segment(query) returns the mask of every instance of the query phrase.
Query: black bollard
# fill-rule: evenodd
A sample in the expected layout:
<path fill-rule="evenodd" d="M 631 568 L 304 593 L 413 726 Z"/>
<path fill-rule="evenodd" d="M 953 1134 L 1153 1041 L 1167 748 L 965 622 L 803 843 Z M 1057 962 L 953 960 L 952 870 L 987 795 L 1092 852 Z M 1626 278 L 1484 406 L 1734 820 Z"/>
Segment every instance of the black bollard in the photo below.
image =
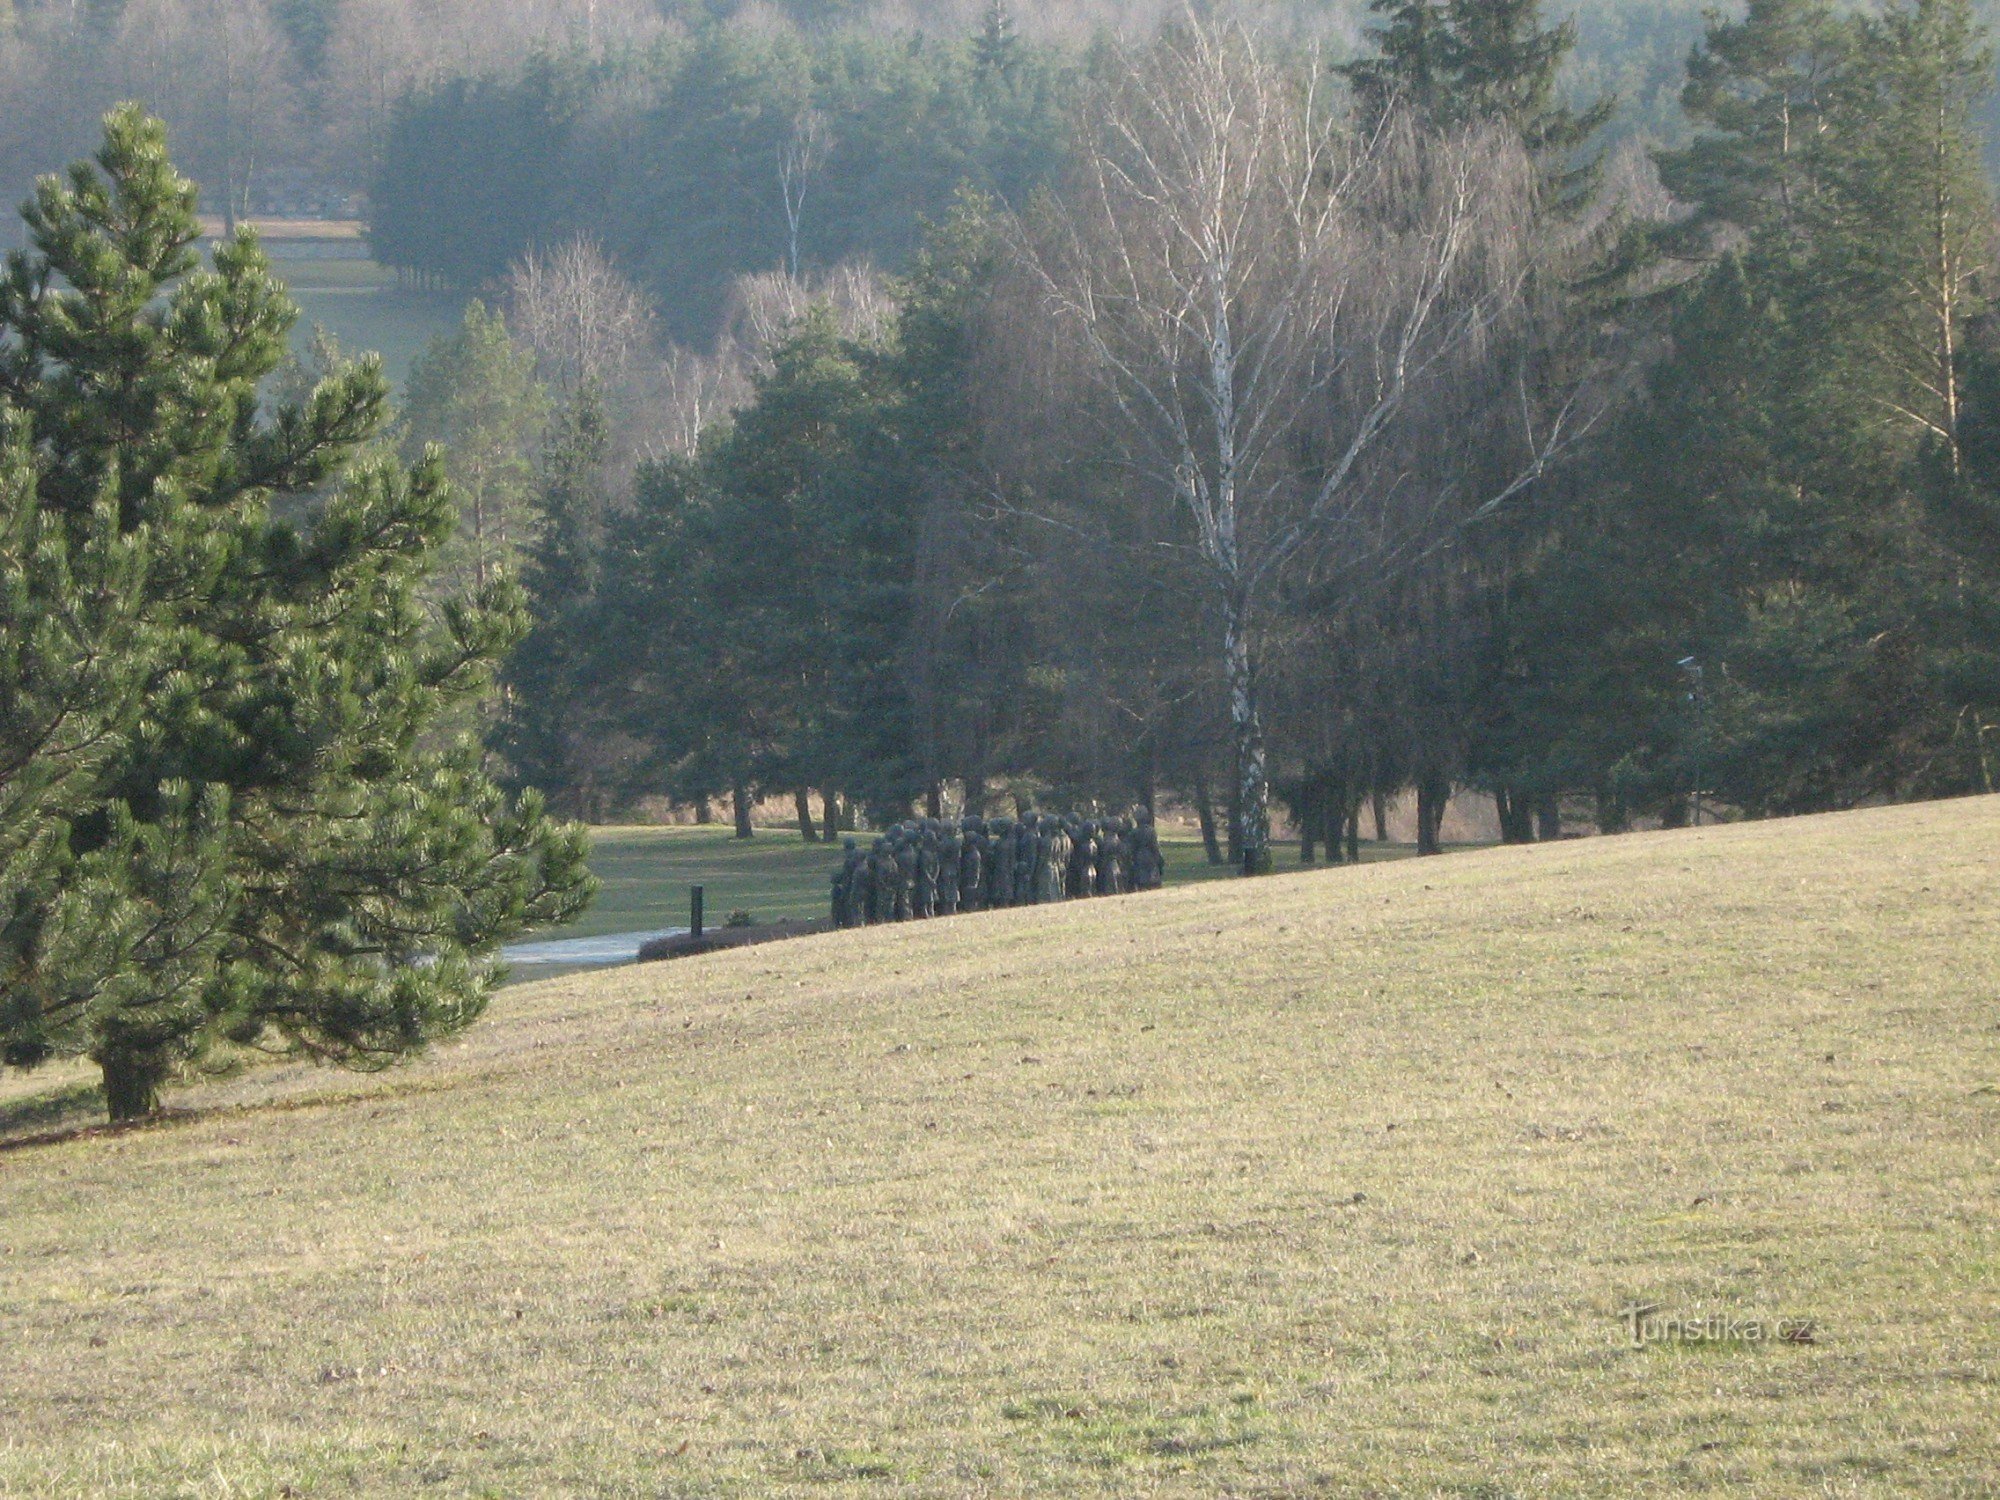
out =
<path fill-rule="evenodd" d="M 704 897 L 704 888 L 699 885 L 691 886 L 691 916 L 690 920 L 691 936 L 697 939 L 703 937 L 704 925 L 703 913 Z"/>

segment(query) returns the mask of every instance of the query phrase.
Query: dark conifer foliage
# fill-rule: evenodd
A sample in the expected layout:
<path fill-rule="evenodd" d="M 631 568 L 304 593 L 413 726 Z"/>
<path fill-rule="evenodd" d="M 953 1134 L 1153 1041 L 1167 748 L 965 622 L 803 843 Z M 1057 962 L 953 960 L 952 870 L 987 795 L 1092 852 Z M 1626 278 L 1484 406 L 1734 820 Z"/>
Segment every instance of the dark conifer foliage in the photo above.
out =
<path fill-rule="evenodd" d="M 114 1119 L 151 1111 L 169 1074 L 225 1043 L 378 1068 L 470 1022 L 483 1006 L 500 937 L 575 913 L 590 894 L 581 831 L 550 823 L 533 794 L 509 801 L 487 780 L 478 746 L 451 728 L 527 624 L 519 587 L 498 579 L 478 596 L 429 601 L 424 587 L 454 522 L 453 501 L 434 457 L 408 470 L 366 448 L 383 424 L 387 389 L 375 362 L 336 369 L 297 403 L 261 409 L 258 387 L 279 365 L 294 314 L 251 235 L 239 234 L 199 265 L 193 188 L 172 170 L 161 126 L 128 107 L 109 117 L 98 158 L 44 182 L 27 211 L 31 248 L 11 256 L 0 292 L 0 397 L 14 442 L 3 606 L 13 614 L 67 588 L 107 605 L 10 641 L 5 720 L 12 754 L 4 806 L 38 802 L 62 825 L 10 866 L 0 1027 L 10 1062 L 86 1053 L 101 1065 Z M 64 653 L 85 658 L 76 713 L 48 731 L 47 683 Z"/>

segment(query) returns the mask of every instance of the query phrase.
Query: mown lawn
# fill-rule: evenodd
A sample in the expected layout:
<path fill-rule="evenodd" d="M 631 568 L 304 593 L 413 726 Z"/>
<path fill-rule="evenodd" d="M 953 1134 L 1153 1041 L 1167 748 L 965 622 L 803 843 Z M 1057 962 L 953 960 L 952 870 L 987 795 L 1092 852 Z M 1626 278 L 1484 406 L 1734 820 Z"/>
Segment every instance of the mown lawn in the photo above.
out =
<path fill-rule="evenodd" d="M 464 1040 L 379 1079 L 279 1067 L 181 1094 L 169 1123 L 0 1152 L 0 1495 L 257 1496 L 1990 1495 L 2000 1461 L 2000 798 L 1508 850 L 874 929 L 510 989 Z M 1641 1303 L 1675 1315 L 1810 1320 L 1810 1341 L 1627 1347 L 1619 1310 Z"/>

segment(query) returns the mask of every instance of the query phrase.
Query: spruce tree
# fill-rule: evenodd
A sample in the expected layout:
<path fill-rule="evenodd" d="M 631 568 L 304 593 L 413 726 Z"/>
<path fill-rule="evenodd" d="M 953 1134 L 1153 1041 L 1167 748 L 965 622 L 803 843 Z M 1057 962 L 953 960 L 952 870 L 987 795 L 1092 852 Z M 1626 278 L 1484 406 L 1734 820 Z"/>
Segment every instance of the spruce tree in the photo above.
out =
<path fill-rule="evenodd" d="M 9 514 L 2 608 L 34 612 L 38 590 L 77 587 L 116 599 L 93 643 L 109 663 L 91 694 L 103 741 L 69 776 L 49 769 L 60 747 L 35 748 L 4 788 L 55 785 L 63 827 L 38 877 L 9 890 L 0 1045 L 15 1064 L 86 1054 L 101 1066 L 114 1120 L 151 1112 L 171 1072 L 227 1044 L 369 1068 L 387 1065 L 477 1017 L 496 974 L 490 951 L 511 932 L 575 914 L 591 891 L 580 830 L 550 823 L 533 793 L 508 801 L 485 776 L 477 746 L 449 729 L 525 626 L 520 589 L 499 576 L 476 594 L 436 598 L 428 585 L 455 522 L 453 497 L 436 454 L 407 469 L 368 449 L 386 415 L 387 386 L 374 359 L 335 370 L 298 401 L 263 410 L 258 388 L 280 366 L 295 313 L 247 231 L 199 265 L 194 188 L 171 168 L 162 127 L 129 105 L 110 114 L 97 158 L 41 183 L 26 213 L 30 247 L 9 257 L 0 298 L 0 399 L 17 442 Z M 51 624 L 44 645 L 8 650 L 8 724 L 30 721 L 46 658 L 76 648 Z M 86 941 L 77 924 L 94 911 L 97 935 Z"/>
<path fill-rule="evenodd" d="M 974 42 L 974 60 L 977 71 L 1010 83 L 1018 67 L 1020 44 L 1011 12 L 1005 0 L 989 0 L 982 22 L 980 31 Z"/>
<path fill-rule="evenodd" d="M 1365 117 L 1372 119 L 1391 106 L 1406 107 L 1428 122 L 1448 129 L 1497 121 L 1515 129 L 1541 169 L 1549 207 L 1573 214 L 1588 205 L 1597 185 L 1597 163 L 1587 147 L 1613 113 L 1616 101 L 1605 97 L 1578 111 L 1561 102 L 1557 87 L 1560 70 L 1576 46 L 1575 21 L 1544 27 L 1541 0 L 1371 0 L 1370 9 L 1388 22 L 1370 34 L 1376 53 L 1342 67 Z"/>
<path fill-rule="evenodd" d="M 599 592 L 606 541 L 605 461 L 610 430 L 598 388 L 586 382 L 554 419 L 542 460 L 538 507 L 543 521 L 523 576 L 534 625 L 504 667 L 505 714 L 494 735 L 516 781 L 544 789 L 554 803 L 588 816 L 602 812 L 609 728 L 602 706 L 606 676 L 615 666 L 596 645 L 602 628 Z"/>

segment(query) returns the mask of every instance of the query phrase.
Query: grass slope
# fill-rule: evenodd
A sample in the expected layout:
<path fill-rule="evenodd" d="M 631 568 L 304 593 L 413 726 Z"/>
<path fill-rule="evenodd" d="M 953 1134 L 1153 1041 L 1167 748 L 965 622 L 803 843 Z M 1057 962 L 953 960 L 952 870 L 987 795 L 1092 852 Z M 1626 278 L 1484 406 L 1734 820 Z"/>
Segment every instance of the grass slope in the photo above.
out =
<path fill-rule="evenodd" d="M 624 1495 L 1986 1494 L 2000 1468 L 2000 1031 L 2000 799 L 1496 851 L 847 934 L 510 990 L 474 1034 L 418 1066 L 371 1081 L 280 1068 L 215 1087 L 210 1111 L 158 1127 L 0 1152 L 0 1492 L 9 1495 Z M 1815 1343 L 1625 1348 L 1617 1310 L 1636 1299 L 1678 1313 L 1815 1319 Z"/>

